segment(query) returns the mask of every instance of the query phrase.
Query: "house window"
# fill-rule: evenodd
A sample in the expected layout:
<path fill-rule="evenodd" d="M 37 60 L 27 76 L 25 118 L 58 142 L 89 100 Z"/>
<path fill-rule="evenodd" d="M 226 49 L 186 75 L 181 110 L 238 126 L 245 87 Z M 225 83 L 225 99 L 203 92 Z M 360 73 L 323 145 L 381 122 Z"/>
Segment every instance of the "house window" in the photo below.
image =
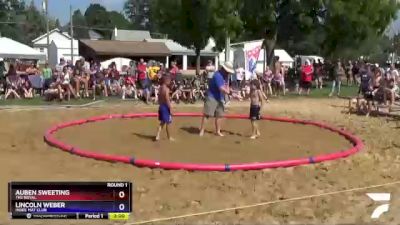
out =
<path fill-rule="evenodd" d="M 40 48 L 40 52 L 44 53 L 42 52 L 44 52 L 44 48 Z"/>

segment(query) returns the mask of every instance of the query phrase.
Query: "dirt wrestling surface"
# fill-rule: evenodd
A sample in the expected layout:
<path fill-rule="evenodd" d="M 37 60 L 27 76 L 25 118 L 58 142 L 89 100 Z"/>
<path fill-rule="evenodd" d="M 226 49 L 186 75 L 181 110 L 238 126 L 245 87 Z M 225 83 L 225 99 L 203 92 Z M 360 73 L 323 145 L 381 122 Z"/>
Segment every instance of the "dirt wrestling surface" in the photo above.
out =
<path fill-rule="evenodd" d="M 7 181 L 100 181 L 121 180 L 134 182 L 134 211 L 132 217 L 126 224 L 154 219 L 208 211 L 318 194 L 398 181 L 400 180 L 400 136 L 399 124 L 387 118 L 368 118 L 340 113 L 346 103 L 342 100 L 329 99 L 325 100 L 294 99 L 273 102 L 267 105 L 266 112 L 271 115 L 325 121 L 333 125 L 345 127 L 362 138 L 366 144 L 364 151 L 347 159 L 321 164 L 284 169 L 225 173 L 215 172 L 195 172 L 142 169 L 122 164 L 115 164 L 82 158 L 62 152 L 46 145 L 43 141 L 43 134 L 47 128 L 58 123 L 71 120 L 110 113 L 123 113 L 143 111 L 156 111 L 154 107 L 150 108 L 131 107 L 129 103 L 93 109 L 17 110 L 4 110 L 0 112 L 0 123 L 4 126 L 0 131 L 0 203 L 0 224 L 115 224 L 108 221 L 12 221 L 8 219 L 7 206 Z M 206 153 L 212 155 L 215 160 L 227 161 L 258 160 L 258 152 L 272 152 L 261 155 L 263 159 L 279 159 L 283 149 L 292 150 L 291 155 L 299 152 L 320 150 L 320 146 L 337 149 L 349 145 L 340 138 L 318 129 L 300 131 L 301 125 L 290 127 L 285 131 L 277 129 L 273 123 L 263 123 L 262 128 L 263 137 L 274 140 L 264 143 L 262 139 L 252 142 L 245 137 L 233 135 L 224 138 L 230 147 L 222 151 L 240 151 L 247 146 L 254 145 L 244 152 L 256 151 L 256 154 L 245 154 L 244 159 L 236 157 L 227 158 L 226 154 L 216 153 L 222 145 L 210 133 L 202 140 L 181 127 L 187 126 L 197 127 L 199 119 L 176 119 L 175 135 L 179 141 L 167 145 L 163 153 L 157 153 L 157 146 L 146 137 L 154 134 L 155 122 L 150 120 L 111 121 L 65 130 L 62 138 L 82 147 L 97 146 L 99 151 L 107 151 L 114 148 L 117 153 L 140 154 L 168 159 L 175 159 L 175 151 L 170 155 L 165 153 L 193 141 L 198 141 L 189 148 L 199 149 L 198 145 L 207 145 L 203 153 L 179 154 L 182 159 L 203 161 L 208 159 L 198 156 Z M 292 201 L 282 202 L 249 208 L 169 220 L 162 220 L 154 224 L 200 224 L 204 223 L 223 224 L 268 224 L 289 223 L 294 224 L 307 223 L 318 224 L 371 223 L 400 224 L 400 184 L 364 190 L 360 190 Z M 392 192 L 390 211 L 386 213 L 377 221 L 370 219 L 370 214 L 378 206 L 365 195 L 369 192 Z M 224 128 L 229 131 L 237 129 L 236 133 L 245 136 L 249 130 L 248 123 L 237 121 L 225 123 Z M 247 108 L 231 107 L 230 113 L 247 113 Z M 201 108 L 190 108 L 181 105 L 179 111 L 201 111 Z M 281 137 L 275 141 L 274 137 L 284 135 L 287 139 L 287 143 L 283 142 Z M 137 143 L 149 152 L 136 150 Z M 141 128 L 144 124 L 149 124 L 148 128 Z M 305 132 L 311 132 L 310 136 L 306 137 Z M 140 132 L 146 136 L 134 135 Z M 100 137 L 97 143 L 93 137 Z M 140 125 L 140 129 L 130 129 Z M 275 145 L 274 151 L 268 148 Z M 118 142 L 113 142 L 113 136 Z"/>
<path fill-rule="evenodd" d="M 238 163 L 259 162 L 300 158 L 335 152 L 350 148 L 351 144 L 343 137 L 335 133 L 314 126 L 268 121 L 259 121 L 260 129 L 264 135 L 256 141 L 247 138 L 251 133 L 249 120 L 232 119 L 226 120 L 224 128 L 227 137 L 221 138 L 216 136 L 211 132 L 203 138 L 198 137 L 199 118 L 185 118 L 179 117 L 174 119 L 172 132 L 177 141 L 171 143 L 166 140 L 154 143 L 154 138 L 157 127 L 157 118 L 135 119 L 115 119 L 66 128 L 57 133 L 55 137 L 63 142 L 84 149 L 117 155 L 134 156 L 141 159 L 151 159 L 159 161 L 195 163 Z M 88 134 L 86 138 L 81 138 L 82 134 Z"/>

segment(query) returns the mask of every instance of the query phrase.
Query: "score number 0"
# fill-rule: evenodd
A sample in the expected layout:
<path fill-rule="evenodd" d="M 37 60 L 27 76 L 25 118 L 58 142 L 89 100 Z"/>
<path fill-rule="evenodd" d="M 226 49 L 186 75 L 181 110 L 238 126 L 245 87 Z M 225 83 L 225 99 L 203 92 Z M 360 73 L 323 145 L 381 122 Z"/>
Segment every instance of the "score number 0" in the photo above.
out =
<path fill-rule="evenodd" d="M 125 197 L 125 192 L 124 191 L 120 191 L 118 194 L 118 196 L 121 200 L 122 199 Z M 125 205 L 121 203 L 118 207 L 120 211 L 123 211 L 125 209 Z"/>

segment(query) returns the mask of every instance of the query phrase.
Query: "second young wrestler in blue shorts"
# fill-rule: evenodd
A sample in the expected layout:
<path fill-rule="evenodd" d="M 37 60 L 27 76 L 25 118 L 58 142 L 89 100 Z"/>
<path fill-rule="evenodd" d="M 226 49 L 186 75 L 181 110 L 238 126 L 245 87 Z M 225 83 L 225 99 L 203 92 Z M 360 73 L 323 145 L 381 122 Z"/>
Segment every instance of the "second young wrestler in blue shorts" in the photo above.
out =
<path fill-rule="evenodd" d="M 158 118 L 160 122 L 160 123 L 156 137 L 156 141 L 159 141 L 161 132 L 164 126 L 166 127 L 166 131 L 168 139 L 171 141 L 175 140 L 171 137 L 169 128 L 172 122 L 171 104 L 170 97 L 170 91 L 169 87 L 171 83 L 171 78 L 168 76 L 164 75 L 161 79 L 161 85 L 159 91 L 159 100 L 158 98 L 159 103 Z"/>

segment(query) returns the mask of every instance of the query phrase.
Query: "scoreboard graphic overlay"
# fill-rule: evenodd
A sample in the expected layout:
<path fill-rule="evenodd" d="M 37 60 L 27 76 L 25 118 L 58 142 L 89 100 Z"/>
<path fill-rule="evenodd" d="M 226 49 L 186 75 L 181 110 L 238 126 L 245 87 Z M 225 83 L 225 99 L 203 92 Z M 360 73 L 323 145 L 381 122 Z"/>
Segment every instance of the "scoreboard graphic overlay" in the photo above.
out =
<path fill-rule="evenodd" d="M 132 210 L 132 183 L 128 182 L 10 182 L 8 186 L 9 199 L 8 204 L 8 210 L 12 219 L 96 219 L 127 220 Z"/>

